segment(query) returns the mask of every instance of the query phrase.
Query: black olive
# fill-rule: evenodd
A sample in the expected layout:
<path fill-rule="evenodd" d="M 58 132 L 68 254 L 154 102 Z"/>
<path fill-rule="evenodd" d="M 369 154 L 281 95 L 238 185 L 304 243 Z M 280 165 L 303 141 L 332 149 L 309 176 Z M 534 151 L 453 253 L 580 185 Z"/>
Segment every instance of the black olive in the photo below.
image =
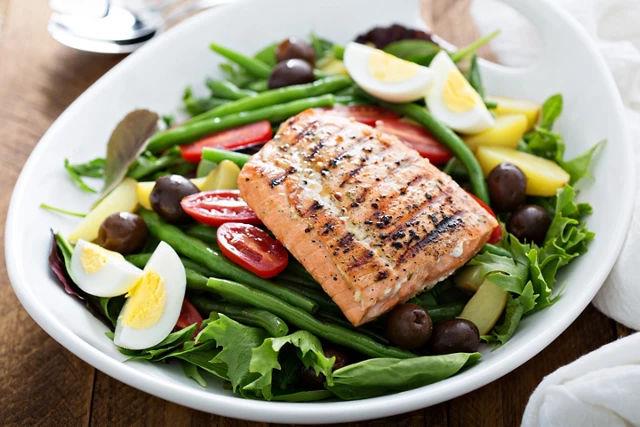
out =
<path fill-rule="evenodd" d="M 544 241 L 546 234 L 551 222 L 550 216 L 545 209 L 537 205 L 530 204 L 521 206 L 512 216 L 508 224 L 508 231 L 516 236 L 519 240 L 523 241 L 534 242 L 540 245 Z"/>
<path fill-rule="evenodd" d="M 127 212 L 120 212 L 108 216 L 102 223 L 99 229 L 97 243 L 104 248 L 124 254 L 134 253 L 141 249 L 144 245 L 147 237 L 147 227 L 143 219 L 135 214 Z"/>
<path fill-rule="evenodd" d="M 512 211 L 525 202 L 525 193 L 527 180 L 525 174 L 516 166 L 510 163 L 501 163 L 492 170 L 488 176 L 487 181 L 489 189 L 492 206 L 499 211 Z"/>
<path fill-rule="evenodd" d="M 294 37 L 289 37 L 279 43 L 275 51 L 276 60 L 278 63 L 290 59 L 301 59 L 314 66 L 316 58 L 315 51 L 309 43 Z"/>
<path fill-rule="evenodd" d="M 189 223 L 192 219 L 189 215 L 185 213 L 180 204 L 181 200 L 187 196 L 199 192 L 198 188 L 188 179 L 180 175 L 166 175 L 157 179 L 153 189 L 150 194 L 150 202 L 153 209 L 156 212 L 164 219 L 169 222 L 175 224 Z"/>
<path fill-rule="evenodd" d="M 461 352 L 476 352 L 480 343 L 480 338 L 478 329 L 473 322 L 463 319 L 451 319 L 442 322 L 435 326 L 433 331 L 433 335 L 430 343 L 431 351 L 436 354 L 445 354 Z"/>
<path fill-rule="evenodd" d="M 314 81 L 315 77 L 314 76 L 313 67 L 307 62 L 301 59 L 290 59 L 279 63 L 274 67 L 268 81 L 268 87 L 271 89 L 298 84 L 308 83 Z"/>
<path fill-rule="evenodd" d="M 423 347 L 428 342 L 431 337 L 433 326 L 431 318 L 424 308 L 418 305 L 410 303 L 404 303 L 396 306 L 390 313 L 387 319 L 386 334 L 388 340 L 394 345 L 409 350 Z"/>
<path fill-rule="evenodd" d="M 408 28 L 398 24 L 394 24 L 387 27 L 375 27 L 365 33 L 358 35 L 355 41 L 363 44 L 370 43 L 374 44 L 376 48 L 381 49 L 396 41 L 407 39 L 416 39 L 434 42 L 430 34 L 420 30 Z"/>
<path fill-rule="evenodd" d="M 306 368 L 303 366 L 300 373 L 300 377 L 303 384 L 310 389 L 317 389 L 322 388 L 325 381 L 325 378 L 323 374 L 317 375 L 313 368 Z M 331 371 L 335 371 L 349 364 L 350 362 L 349 356 L 344 352 L 334 348 L 324 348 L 323 352 L 327 358 L 335 357 L 335 361 Z"/>

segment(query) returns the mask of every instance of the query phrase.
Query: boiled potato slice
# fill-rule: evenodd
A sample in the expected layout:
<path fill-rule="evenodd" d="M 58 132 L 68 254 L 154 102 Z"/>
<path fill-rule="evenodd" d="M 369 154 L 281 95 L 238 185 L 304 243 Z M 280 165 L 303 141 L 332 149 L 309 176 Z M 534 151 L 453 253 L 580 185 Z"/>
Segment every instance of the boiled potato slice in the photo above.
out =
<path fill-rule="evenodd" d="M 202 191 L 215 190 L 236 189 L 238 176 L 240 172 L 240 168 L 234 163 L 229 160 L 223 160 L 219 165 L 208 174 L 204 182 L 200 188 Z"/>
<path fill-rule="evenodd" d="M 152 210 L 152 207 L 150 203 L 150 194 L 153 189 L 155 185 L 155 181 L 144 181 L 137 183 L 136 192 L 138 201 L 145 209 Z M 207 177 L 197 178 L 191 179 L 191 181 L 200 191 L 205 190 L 202 188 L 205 181 Z"/>
<path fill-rule="evenodd" d="M 342 75 L 349 76 L 347 69 L 344 65 L 343 61 L 336 59 L 332 59 L 325 64 L 323 64 L 318 68 L 322 71 L 328 74 Z"/>
<path fill-rule="evenodd" d="M 554 196 L 558 189 L 569 183 L 570 175 L 554 162 L 550 160 L 526 153 L 503 147 L 496 147 L 480 146 L 476 152 L 476 156 L 485 176 L 489 174 L 493 168 L 501 163 L 506 162 L 512 163 L 521 169 L 527 178 L 526 195 L 547 196 Z"/>
<path fill-rule="evenodd" d="M 122 212 L 134 212 L 138 206 L 138 199 L 136 190 L 137 186 L 137 182 L 130 178 L 126 178 L 93 209 L 89 213 L 69 236 L 68 239 L 71 243 L 75 243 L 79 239 L 83 239 L 89 241 L 95 240 L 98 236 L 99 229 L 103 221 L 109 216 L 115 213 Z"/>
<path fill-rule="evenodd" d="M 527 118 L 527 125 L 526 130 L 529 130 L 533 128 L 537 122 L 541 109 L 541 105 L 531 101 L 513 99 L 504 97 L 492 96 L 485 98 L 490 102 L 495 102 L 498 106 L 492 110 L 498 117 L 505 114 L 524 114 Z"/>
<path fill-rule="evenodd" d="M 523 114 L 509 114 L 496 117 L 494 126 L 484 131 L 464 138 L 465 142 L 470 149 L 475 152 L 479 146 L 502 146 L 512 148 L 516 148 L 519 142 L 522 138 L 527 128 L 527 117 Z"/>
<path fill-rule="evenodd" d="M 461 289 L 466 291 L 475 293 L 483 282 L 484 278 L 481 267 L 482 266 L 473 265 L 471 266 L 467 266 L 457 271 L 453 277 L 453 280 L 456 286 Z"/>
<path fill-rule="evenodd" d="M 509 294 L 493 282 L 485 279 L 477 291 L 467 303 L 458 317 L 473 322 L 478 328 L 480 335 L 484 335 L 490 332 L 500 317 L 505 308 Z"/>

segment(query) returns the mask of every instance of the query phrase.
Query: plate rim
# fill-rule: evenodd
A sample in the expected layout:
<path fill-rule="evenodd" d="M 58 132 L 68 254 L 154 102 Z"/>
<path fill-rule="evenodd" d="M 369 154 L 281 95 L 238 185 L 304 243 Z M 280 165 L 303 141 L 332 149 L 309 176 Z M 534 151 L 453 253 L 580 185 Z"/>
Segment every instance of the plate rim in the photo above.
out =
<path fill-rule="evenodd" d="M 137 54 L 133 54 L 123 60 L 102 76 L 66 108 L 40 139 L 25 164 L 17 180 L 10 200 L 5 227 L 5 260 L 7 271 L 13 290 L 27 312 L 44 331 L 73 354 L 102 372 L 124 383 L 158 397 L 189 407 L 229 417 L 258 421 L 307 423 L 356 421 L 394 415 L 436 404 L 477 389 L 503 376 L 525 363 L 546 347 L 573 323 L 599 290 L 612 268 L 625 241 L 625 235 L 621 232 L 614 246 L 615 250 L 608 254 L 594 278 L 599 284 L 574 304 L 572 312 L 545 330 L 544 334 L 536 341 L 537 346 L 523 346 L 501 360 L 501 365 L 488 372 L 482 369 L 467 371 L 463 380 L 456 380 L 455 376 L 442 382 L 399 393 L 355 401 L 303 403 L 272 402 L 244 399 L 234 396 L 217 394 L 180 384 L 169 384 L 164 380 L 138 372 L 133 364 L 127 365 L 114 359 L 80 338 L 49 312 L 41 309 L 39 301 L 32 297 L 27 287 L 18 285 L 23 280 L 19 273 L 17 257 L 10 257 L 12 242 L 16 239 L 15 226 L 19 216 L 15 209 L 30 171 L 36 163 L 44 146 L 41 142 L 47 139 L 57 128 L 65 126 L 67 116 L 95 90 L 109 80 L 110 76 Z M 626 155 L 624 161 L 628 185 L 623 198 L 622 229 L 627 230 L 631 220 L 636 186 L 631 142 L 621 100 L 612 77 L 596 47 L 584 29 L 563 10 L 548 0 L 539 0 L 539 7 L 552 9 L 582 39 L 597 61 L 600 73 L 606 75 L 605 80 L 615 99 L 616 108 L 615 115 L 623 118 L 622 136 Z M 179 28 L 186 28 L 187 23 L 207 19 L 218 12 L 214 9 L 200 14 L 178 25 L 168 33 L 177 33 Z M 435 399 L 424 399 L 424 387 L 430 387 L 432 391 L 443 388 Z M 163 41 L 165 37 L 165 32 L 148 44 L 154 45 Z M 239 0 L 236 4 L 249 3 L 253 0 Z M 147 45 L 139 51 L 146 52 Z"/>

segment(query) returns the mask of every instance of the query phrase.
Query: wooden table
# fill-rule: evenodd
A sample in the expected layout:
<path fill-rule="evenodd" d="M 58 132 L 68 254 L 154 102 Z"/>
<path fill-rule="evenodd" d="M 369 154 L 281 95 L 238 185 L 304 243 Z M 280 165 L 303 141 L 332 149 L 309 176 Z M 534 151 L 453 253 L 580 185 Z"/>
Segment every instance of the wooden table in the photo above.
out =
<path fill-rule="evenodd" d="M 215 416 L 173 404 L 134 389 L 111 378 L 78 359 L 43 332 L 22 308 L 11 289 L 3 263 L 0 274 L 0 424 L 19 425 L 43 424 L 50 425 L 247 425 L 252 423 Z M 59 114 L 92 83 L 124 57 L 78 52 L 58 44 L 45 32 L 49 13 L 46 0 L 0 0 L 0 162 L 4 177 L 0 183 L 0 221 L 4 224 L 8 203 L 15 180 L 34 145 Z M 629 332 L 590 306 L 557 340 L 529 362 L 503 378 L 464 396 L 426 409 L 361 425 L 382 425 L 386 424 L 444 426 L 513 426 L 518 424 L 529 396 L 545 375 L 612 340 Z M 455 43 L 462 44 L 475 37 L 466 9 L 468 0 L 425 0 L 423 14 L 437 32 Z M 4 261 L 4 248 L 2 244 L 0 258 Z"/>

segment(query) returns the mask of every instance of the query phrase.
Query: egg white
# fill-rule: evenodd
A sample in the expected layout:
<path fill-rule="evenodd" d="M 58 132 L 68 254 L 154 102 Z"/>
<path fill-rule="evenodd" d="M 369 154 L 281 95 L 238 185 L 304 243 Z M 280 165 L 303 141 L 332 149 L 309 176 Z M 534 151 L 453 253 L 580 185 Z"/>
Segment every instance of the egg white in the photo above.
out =
<path fill-rule="evenodd" d="M 82 239 L 79 239 L 74 249 L 71 260 L 71 276 L 80 289 L 91 295 L 102 297 L 112 297 L 125 294 L 135 282 L 142 273 L 142 270 L 127 262 L 122 255 L 116 252 L 109 251 L 99 246 Z M 93 272 L 87 272 L 83 266 L 82 261 L 82 254 L 87 246 L 104 255 L 106 259 L 106 263 L 97 271 Z"/>
<path fill-rule="evenodd" d="M 163 279 L 166 296 L 166 304 L 159 320 L 149 327 L 142 329 L 132 328 L 124 324 L 123 315 L 126 311 L 129 298 L 125 303 L 117 321 L 114 338 L 114 343 L 121 347 L 129 349 L 142 349 L 151 347 L 161 342 L 171 333 L 178 320 L 184 298 L 186 286 L 186 274 L 181 260 L 173 248 L 165 242 L 160 243 L 145 266 L 144 272 L 151 270 L 155 272 Z M 135 288 L 131 291 L 136 292 Z"/>
<path fill-rule="evenodd" d="M 429 110 L 435 117 L 454 130 L 461 133 L 470 134 L 480 132 L 494 126 L 494 119 L 482 101 L 479 95 L 477 97 L 477 103 L 470 110 L 463 112 L 455 112 L 448 108 L 443 98 L 443 90 L 449 74 L 453 70 L 459 73 L 459 71 L 454 63 L 446 52 L 442 51 L 435 56 L 430 65 L 430 67 L 434 74 L 433 85 L 426 97 L 426 103 Z"/>
<path fill-rule="evenodd" d="M 425 96 L 432 82 L 433 74 L 429 68 L 422 66 L 418 66 L 418 71 L 412 76 L 406 80 L 399 82 L 386 82 L 378 79 L 372 75 L 369 69 L 369 60 L 370 56 L 379 50 L 359 43 L 351 42 L 346 46 L 342 60 L 351 78 L 364 90 L 368 93 L 380 99 L 390 102 L 398 103 L 415 101 Z"/>

